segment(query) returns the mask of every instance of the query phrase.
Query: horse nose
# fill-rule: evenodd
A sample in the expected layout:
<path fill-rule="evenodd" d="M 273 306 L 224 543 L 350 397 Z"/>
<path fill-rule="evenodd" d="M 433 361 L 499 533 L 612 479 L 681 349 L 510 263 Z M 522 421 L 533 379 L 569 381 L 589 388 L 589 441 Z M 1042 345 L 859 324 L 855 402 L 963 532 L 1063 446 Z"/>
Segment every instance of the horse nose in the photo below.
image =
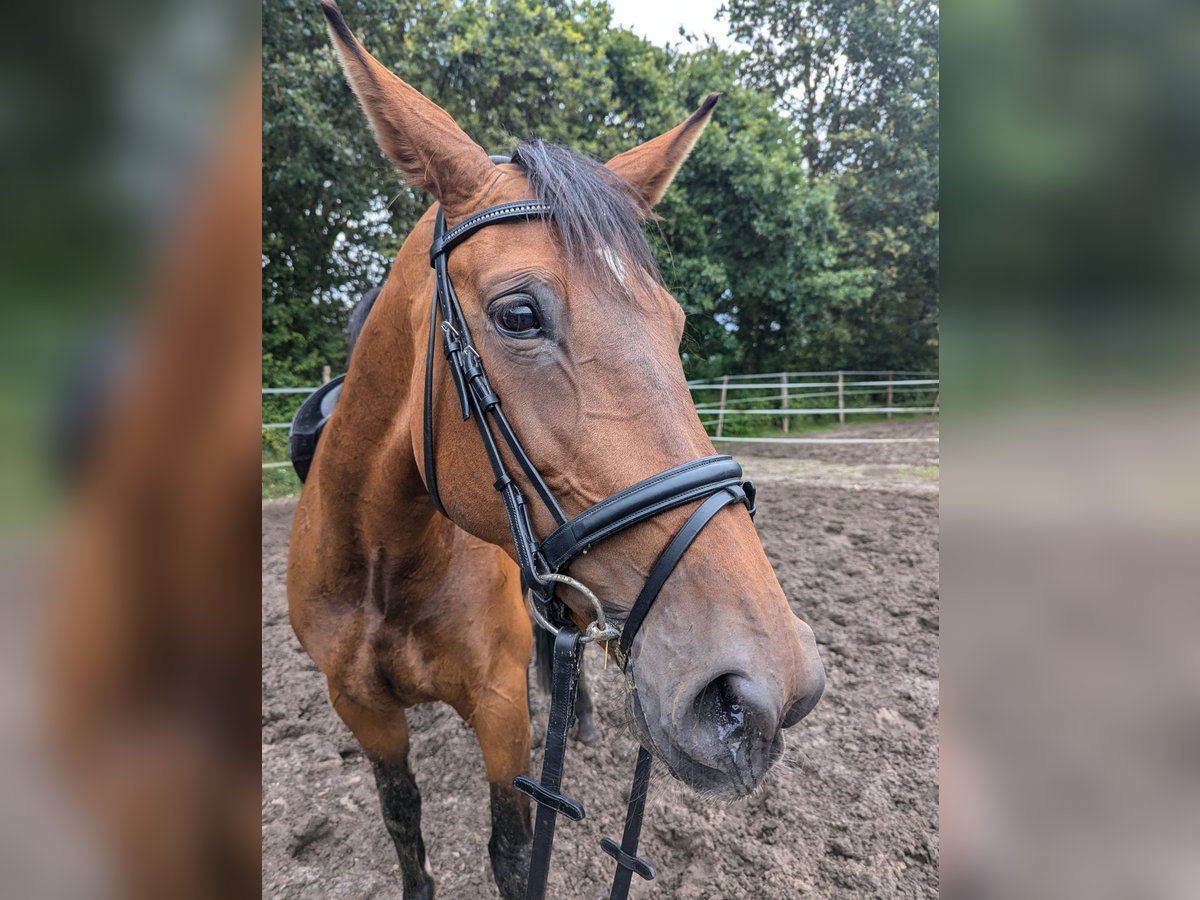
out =
<path fill-rule="evenodd" d="M 817 647 L 815 636 L 810 626 L 797 618 L 794 619 L 795 635 L 799 645 L 799 656 L 800 664 L 795 673 L 796 680 L 793 685 L 782 724 L 782 728 L 789 728 L 795 725 L 811 712 L 822 696 L 825 685 L 825 672 Z"/>
<path fill-rule="evenodd" d="M 817 666 L 814 672 L 810 673 L 802 690 L 802 696 L 791 704 L 783 718 L 782 727 L 789 728 L 795 725 L 811 712 L 821 698 L 825 685 L 825 676 L 823 667 Z"/>
<path fill-rule="evenodd" d="M 726 673 L 716 677 L 701 689 L 692 705 L 700 734 L 712 746 L 731 748 L 744 745 L 752 751 L 766 750 L 775 741 L 780 725 L 780 708 L 766 686 L 738 673 Z"/>

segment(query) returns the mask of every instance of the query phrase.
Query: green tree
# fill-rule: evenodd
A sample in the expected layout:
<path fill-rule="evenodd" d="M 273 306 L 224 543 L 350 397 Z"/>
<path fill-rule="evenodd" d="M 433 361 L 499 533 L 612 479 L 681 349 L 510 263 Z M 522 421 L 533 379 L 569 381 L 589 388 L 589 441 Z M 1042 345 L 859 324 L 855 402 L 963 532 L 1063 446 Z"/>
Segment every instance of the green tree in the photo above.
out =
<path fill-rule="evenodd" d="M 748 88 L 738 80 L 739 57 L 711 45 L 674 58 L 671 80 L 691 104 L 712 90 L 722 91 L 718 112 L 661 206 L 664 274 L 689 315 L 687 368 L 691 375 L 706 377 L 726 372 L 818 368 L 841 364 L 850 335 L 843 324 L 845 308 L 866 300 L 868 272 L 843 266 L 836 251 L 844 235 L 830 188 L 810 186 L 795 125 L 776 109 L 769 94 Z"/>
<path fill-rule="evenodd" d="M 769 90 L 795 122 L 807 168 L 816 181 L 835 185 L 838 213 L 847 228 L 842 253 L 844 267 L 870 273 L 870 297 L 845 308 L 845 327 L 857 337 L 839 365 L 875 368 L 925 368 L 936 364 L 938 317 L 938 8 L 933 0 L 803 0 L 789 4 L 768 0 L 729 0 L 723 8 L 733 36 L 750 48 L 741 70 L 750 84 Z"/>

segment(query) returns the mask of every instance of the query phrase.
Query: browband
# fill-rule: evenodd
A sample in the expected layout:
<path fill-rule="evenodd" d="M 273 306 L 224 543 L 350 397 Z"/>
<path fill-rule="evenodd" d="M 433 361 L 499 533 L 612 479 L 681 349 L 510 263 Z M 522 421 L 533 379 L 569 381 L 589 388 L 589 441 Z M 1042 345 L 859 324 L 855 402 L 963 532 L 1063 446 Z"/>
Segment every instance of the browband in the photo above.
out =
<path fill-rule="evenodd" d="M 526 221 L 548 217 L 551 211 L 549 205 L 536 201 L 523 200 L 498 205 L 484 210 L 469 217 L 439 236 L 435 235 L 429 254 L 430 262 L 433 266 L 437 257 L 448 254 L 451 250 L 481 227 L 506 221 L 519 220 Z"/>

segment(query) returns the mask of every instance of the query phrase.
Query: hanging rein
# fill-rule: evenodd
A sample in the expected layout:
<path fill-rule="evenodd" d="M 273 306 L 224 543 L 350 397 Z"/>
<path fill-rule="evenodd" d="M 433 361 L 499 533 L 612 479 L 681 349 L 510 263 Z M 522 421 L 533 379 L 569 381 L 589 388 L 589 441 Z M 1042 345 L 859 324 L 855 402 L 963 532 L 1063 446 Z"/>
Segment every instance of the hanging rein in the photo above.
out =
<path fill-rule="evenodd" d="M 474 419 L 507 515 L 527 603 L 536 624 L 554 634 L 552 692 L 541 776 L 538 780 L 522 775 L 513 784 L 538 804 L 527 892 L 528 900 L 544 899 L 557 817 L 561 814 L 578 821 L 585 817 L 583 805 L 561 791 L 568 728 L 573 718 L 583 646 L 594 641 L 617 642 L 616 657 L 624 669 L 628 663 L 634 638 L 665 583 L 689 546 L 718 512 L 729 504 L 743 503 L 753 517 L 755 490 L 731 456 L 719 455 L 684 462 L 610 496 L 569 519 L 519 441 L 488 378 L 447 269 L 450 251 L 481 229 L 496 224 L 548 219 L 551 207 L 533 199 L 489 207 L 447 230 L 443 208 L 438 207 L 429 257 L 435 272 L 435 289 L 430 318 L 424 386 L 423 450 L 426 485 L 435 507 L 445 515 L 438 489 L 433 418 L 434 354 L 439 333 L 463 419 Z M 589 588 L 564 573 L 577 556 L 604 540 L 662 512 L 699 500 L 703 500 L 659 555 L 620 629 L 608 619 L 600 601 Z M 626 899 L 633 873 L 648 881 L 656 876 L 652 866 L 636 854 L 653 760 L 646 747 L 639 748 L 621 843 L 605 837 L 600 846 L 617 864 L 609 900 Z M 290 440 L 293 462 L 303 479 L 341 379 L 312 395 L 297 414 Z M 505 464 L 496 437 L 504 442 L 557 527 L 539 542 L 532 528 L 526 497 Z M 554 594 L 559 583 L 582 594 L 595 615 L 582 634 L 572 623 L 564 603 Z"/>

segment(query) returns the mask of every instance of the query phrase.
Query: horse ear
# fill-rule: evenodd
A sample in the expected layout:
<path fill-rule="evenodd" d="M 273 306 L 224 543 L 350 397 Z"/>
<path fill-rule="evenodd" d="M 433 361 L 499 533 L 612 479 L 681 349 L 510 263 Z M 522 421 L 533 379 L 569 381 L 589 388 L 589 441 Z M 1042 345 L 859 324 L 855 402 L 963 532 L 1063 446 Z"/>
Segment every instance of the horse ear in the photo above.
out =
<path fill-rule="evenodd" d="M 428 191 L 450 210 L 459 209 L 483 188 L 496 171 L 484 150 L 462 131 L 448 113 L 391 72 L 365 50 L 348 27 L 335 0 L 320 0 L 331 38 L 349 83 L 365 112 L 380 148 L 399 168 L 409 183 Z"/>
<path fill-rule="evenodd" d="M 639 190 L 645 202 L 647 212 L 659 202 L 708 123 L 719 97 L 719 93 L 711 93 L 696 111 L 683 122 L 669 131 L 614 157 L 606 163 L 607 168 L 617 173 Z"/>

